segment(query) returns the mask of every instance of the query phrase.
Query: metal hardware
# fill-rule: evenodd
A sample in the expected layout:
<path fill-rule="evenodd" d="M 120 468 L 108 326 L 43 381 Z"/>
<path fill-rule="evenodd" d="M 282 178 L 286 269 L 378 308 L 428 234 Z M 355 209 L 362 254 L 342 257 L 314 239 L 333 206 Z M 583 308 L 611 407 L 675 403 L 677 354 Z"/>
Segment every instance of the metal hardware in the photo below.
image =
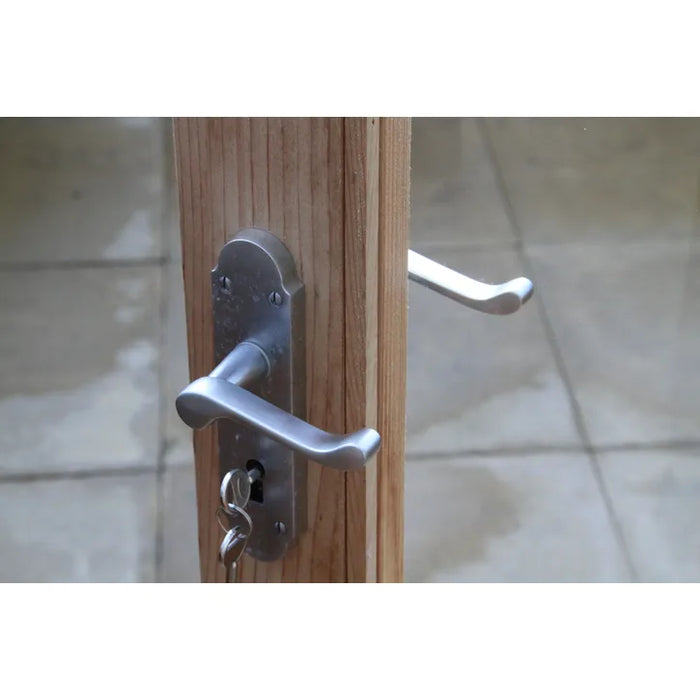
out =
<path fill-rule="evenodd" d="M 243 508 L 234 505 L 233 507 L 225 508 L 221 506 L 217 509 L 216 516 L 217 521 L 222 530 L 226 532 L 234 527 L 243 524 L 252 531 L 253 526 L 251 518 Z M 242 518 L 243 523 L 240 522 Z"/>
<path fill-rule="evenodd" d="M 520 277 L 498 285 L 486 284 L 470 278 L 409 249 L 408 256 L 408 271 L 409 279 L 467 306 L 485 313 L 503 315 L 515 312 L 532 296 L 534 286 L 528 278 Z"/>
<path fill-rule="evenodd" d="M 380 442 L 379 434 L 374 429 L 364 428 L 348 435 L 332 434 L 315 427 L 226 380 L 209 376 L 199 379 L 188 386 L 178 397 L 178 409 L 181 419 L 194 428 L 202 428 L 217 419 L 227 418 L 257 430 L 293 450 L 322 465 L 342 470 L 352 470 L 361 469 L 377 450 Z"/>
<path fill-rule="evenodd" d="M 237 565 L 239 561 L 246 549 L 251 532 L 250 521 L 241 526 L 235 526 L 226 532 L 219 547 L 219 558 L 224 567 L 226 575 L 226 583 L 236 582 Z"/>
<path fill-rule="evenodd" d="M 203 428 L 215 420 L 226 418 L 218 424 L 220 471 L 221 480 L 233 469 L 244 469 L 249 462 L 262 467 L 264 476 L 260 481 L 262 492 L 256 501 L 251 495 L 246 507 L 254 525 L 246 551 L 257 560 L 273 560 L 282 557 L 306 527 L 306 459 L 337 469 L 361 469 L 379 448 L 380 436 L 375 430 L 365 428 L 348 435 L 330 434 L 305 422 L 305 353 L 304 288 L 297 276 L 293 258 L 284 245 L 271 233 L 258 229 L 245 229 L 220 250 L 218 265 L 212 272 L 212 286 L 216 366 L 210 375 L 194 381 L 178 395 L 176 405 L 180 418 L 192 428 Z M 222 492 L 228 491 L 228 483 L 223 483 Z"/>
<path fill-rule="evenodd" d="M 245 508 L 249 501 L 251 493 L 251 487 L 253 479 L 246 470 L 240 469 L 235 469 L 230 471 L 223 477 L 220 488 L 220 498 L 222 507 L 226 510 L 230 510 L 234 507 Z"/>
<path fill-rule="evenodd" d="M 238 527 L 235 527 L 227 532 L 220 545 L 219 555 L 222 563 L 226 569 L 228 576 L 235 575 L 235 568 L 238 561 L 244 552 L 246 544 L 248 538 L 245 532 Z"/>
<path fill-rule="evenodd" d="M 220 526 L 225 533 L 219 548 L 219 560 L 223 564 L 226 575 L 226 583 L 236 582 L 237 564 L 245 550 L 253 529 L 253 524 L 251 518 L 244 509 L 244 505 L 229 502 L 224 499 L 224 494 L 228 490 L 222 481 L 221 491 L 222 497 L 222 504 L 217 510 L 217 520 Z M 225 525 L 222 518 L 228 521 Z"/>

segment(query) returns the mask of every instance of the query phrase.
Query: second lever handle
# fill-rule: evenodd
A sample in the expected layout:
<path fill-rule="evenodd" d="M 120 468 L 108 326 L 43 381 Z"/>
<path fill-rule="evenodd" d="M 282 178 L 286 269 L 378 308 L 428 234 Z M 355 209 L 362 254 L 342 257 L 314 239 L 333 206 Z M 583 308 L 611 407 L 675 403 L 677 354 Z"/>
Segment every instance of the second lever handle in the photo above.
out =
<path fill-rule="evenodd" d="M 472 279 L 414 251 L 408 250 L 408 274 L 410 279 L 466 306 L 486 313 L 503 315 L 515 312 L 533 295 L 533 284 L 528 278 L 520 277 L 498 285 L 488 284 Z"/>

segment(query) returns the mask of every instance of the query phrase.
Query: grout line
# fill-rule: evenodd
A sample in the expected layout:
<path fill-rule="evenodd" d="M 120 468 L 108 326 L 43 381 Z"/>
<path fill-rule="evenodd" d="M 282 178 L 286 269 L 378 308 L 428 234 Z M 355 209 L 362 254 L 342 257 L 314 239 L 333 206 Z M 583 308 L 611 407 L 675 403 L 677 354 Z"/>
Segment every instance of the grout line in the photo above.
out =
<path fill-rule="evenodd" d="M 417 251 L 424 251 L 425 253 L 436 252 L 451 252 L 460 251 L 483 252 L 510 250 L 518 242 L 514 239 L 509 240 L 502 240 L 490 242 L 478 241 L 471 242 L 466 240 L 452 241 L 424 241 L 418 240 L 410 242 L 410 248 Z"/>
<path fill-rule="evenodd" d="M 68 472 L 48 468 L 34 472 L 18 472 L 0 473 L 0 483 L 17 483 L 41 481 L 55 481 L 97 478 L 115 478 L 123 476 L 158 474 L 158 462 L 152 465 L 132 465 L 128 466 L 110 465 L 79 469 Z M 573 454 L 590 452 L 585 446 L 556 445 L 545 445 L 521 446 L 495 448 L 479 448 L 439 452 L 418 452 L 406 454 L 406 462 L 419 462 L 431 459 L 443 459 L 481 457 L 495 458 L 502 457 L 534 456 L 549 454 Z M 700 449 L 700 440 L 681 440 L 653 443 L 624 443 L 592 446 L 594 452 L 600 454 L 630 451 L 655 451 L 666 450 L 671 451 L 694 450 Z M 168 471 L 163 463 L 163 471 Z"/>
<path fill-rule="evenodd" d="M 167 386 L 167 334 L 169 303 L 170 271 L 169 266 L 161 266 L 161 272 L 158 319 L 158 363 L 157 380 L 158 402 L 158 445 L 156 471 L 156 509 L 154 541 L 154 572 L 155 582 L 162 579 L 164 563 L 165 528 L 165 458 L 168 447 L 167 434 L 167 409 L 165 401 L 165 394 Z M 170 158 L 171 150 L 168 143 L 171 133 L 168 122 L 164 122 L 162 130 L 162 152 L 161 175 L 165 183 L 165 194 L 161 197 L 160 226 L 159 234 L 161 250 L 169 259 L 169 237 L 170 211 L 174 189 L 171 185 L 172 165 Z"/>
<path fill-rule="evenodd" d="M 32 261 L 0 262 L 0 272 L 24 272 L 85 269 L 138 268 L 154 266 L 163 266 L 171 261 L 168 255 L 129 259 L 103 259 Z"/>
<path fill-rule="evenodd" d="M 44 481 L 62 481 L 98 478 L 116 478 L 126 476 L 133 476 L 154 474 L 156 470 L 155 466 L 138 465 L 121 467 L 117 466 L 110 466 L 103 468 L 91 468 L 79 469 L 71 472 L 47 470 L 28 473 L 12 473 L 0 475 L 0 483 L 30 483 Z"/>
<path fill-rule="evenodd" d="M 695 450 L 700 449 L 700 440 L 694 439 L 677 440 L 643 443 L 628 443 L 593 445 L 590 448 L 597 453 L 604 453 L 630 451 L 654 451 L 667 450 L 671 451 L 678 450 Z"/>
<path fill-rule="evenodd" d="M 406 454 L 406 461 L 422 461 L 432 459 L 444 459 L 478 457 L 534 456 L 547 454 L 586 453 L 592 451 L 598 454 L 606 454 L 620 452 L 659 451 L 666 451 L 700 450 L 700 440 L 691 440 L 685 440 L 642 443 L 627 443 L 592 445 L 589 449 L 586 445 L 546 444 L 525 445 L 509 447 L 481 448 L 470 448 L 444 451 L 440 452 L 410 452 Z"/>
<path fill-rule="evenodd" d="M 426 250 L 444 251 L 468 250 L 477 252 L 482 251 L 486 252 L 494 250 L 499 250 L 517 245 L 540 249 L 545 248 L 559 248 L 574 245 L 582 247 L 607 246 L 629 246 L 659 243 L 674 245 L 686 244 L 696 242 L 700 237 L 696 233 L 674 235 L 663 239 L 647 235 L 629 235 L 622 239 L 613 240 L 602 237 L 575 241 L 563 239 L 557 240 L 518 239 L 493 241 L 445 240 L 410 240 L 410 247 L 416 249 L 422 248 Z"/>
<path fill-rule="evenodd" d="M 459 458 L 482 457 L 534 456 L 538 455 L 564 453 L 574 454 L 584 452 L 585 448 L 579 445 L 533 445 L 531 446 L 497 447 L 493 448 L 469 448 L 457 450 L 438 452 L 415 452 L 406 454 L 406 461 L 423 461 L 431 459 L 446 459 Z"/>
<path fill-rule="evenodd" d="M 575 394 L 573 384 L 561 349 L 557 341 L 542 295 L 535 293 L 532 303 L 537 305 L 556 365 L 567 392 L 571 412 L 578 432 L 590 461 L 591 467 L 607 512 L 614 534 L 623 553 L 632 581 L 639 581 L 639 575 L 634 564 L 619 520 L 615 511 L 611 496 L 607 488 L 597 456 L 592 444 L 581 407 Z M 523 236 L 494 148 L 483 119 L 477 120 L 477 127 L 493 170 L 497 188 L 503 203 L 506 215 L 519 242 L 518 253 L 523 269 L 523 274 L 533 279 L 534 267 L 523 245 Z"/>

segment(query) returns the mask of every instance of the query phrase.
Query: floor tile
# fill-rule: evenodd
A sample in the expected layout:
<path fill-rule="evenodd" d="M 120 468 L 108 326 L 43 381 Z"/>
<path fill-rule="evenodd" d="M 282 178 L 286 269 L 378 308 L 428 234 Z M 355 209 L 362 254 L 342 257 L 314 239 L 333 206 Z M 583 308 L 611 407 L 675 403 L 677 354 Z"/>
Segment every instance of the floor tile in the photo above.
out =
<path fill-rule="evenodd" d="M 531 302 L 511 316 L 491 316 L 472 310 L 412 282 L 409 289 L 408 367 L 407 384 L 407 454 L 424 453 L 434 454 L 460 450 L 551 445 L 580 446 L 579 438 L 571 416 L 565 388 L 558 374 L 536 304 Z M 482 281 L 499 282 L 522 274 L 521 264 L 513 251 L 478 251 L 453 250 L 431 255 L 437 260 Z"/>
<path fill-rule="evenodd" d="M 633 561 L 641 580 L 649 582 L 700 582 L 700 450 L 679 452 L 660 451 L 609 453 L 599 455 L 599 463 Z"/>
<path fill-rule="evenodd" d="M 158 443 L 158 395 L 157 380 L 160 270 L 156 268 L 71 270 L 32 272 L 0 272 L 0 363 L 3 368 L 0 379 L 0 472 L 19 472 L 69 471 L 80 468 L 156 465 Z"/>
<path fill-rule="evenodd" d="M 575 244 L 527 247 L 534 265 L 536 282 L 546 306 L 592 440 L 597 445 L 695 439 L 700 438 L 700 374 L 697 370 L 700 356 L 700 241 L 693 242 L 669 241 L 609 244 Z"/>
<path fill-rule="evenodd" d="M 510 225 L 502 204 L 491 163 L 474 119 L 412 119 L 411 222 L 411 245 L 422 244 L 467 243 L 488 244 L 514 241 Z"/>
<path fill-rule="evenodd" d="M 60 262 L 81 260 L 136 259 L 161 255 L 161 243 L 164 193 L 166 187 L 164 157 L 164 123 L 157 119 L 0 119 L 0 263 Z"/>
<path fill-rule="evenodd" d="M 414 461 L 407 462 L 405 487 L 406 509 L 405 571 L 408 582 L 588 582 L 629 580 L 624 558 L 613 533 L 598 489 L 585 454 L 562 454 Z"/>
<path fill-rule="evenodd" d="M 155 475 L 127 475 L 24 483 L 0 483 L 0 582 L 149 582 L 154 580 L 155 504 Z"/>
<path fill-rule="evenodd" d="M 597 240 L 627 240 L 639 237 L 666 240 L 687 238 L 697 227 L 698 179 L 700 172 L 700 119 L 490 119 L 485 122 L 507 190 L 525 239 L 534 243 Z"/>
<path fill-rule="evenodd" d="M 194 470 L 190 463 L 166 471 L 163 477 L 163 496 L 162 501 L 164 517 L 163 546 L 163 558 L 162 567 L 158 577 L 161 582 L 200 582 L 198 545 L 196 500 Z"/>

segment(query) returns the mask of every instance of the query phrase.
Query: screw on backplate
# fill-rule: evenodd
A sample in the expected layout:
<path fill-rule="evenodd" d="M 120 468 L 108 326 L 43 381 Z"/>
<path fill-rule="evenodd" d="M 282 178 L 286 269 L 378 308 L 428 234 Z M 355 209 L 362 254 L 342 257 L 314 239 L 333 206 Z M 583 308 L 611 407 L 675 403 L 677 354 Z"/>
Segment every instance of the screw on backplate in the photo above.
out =
<path fill-rule="evenodd" d="M 231 287 L 231 279 L 225 276 L 222 276 L 219 281 L 220 283 L 221 288 L 227 291 L 230 291 Z"/>
<path fill-rule="evenodd" d="M 285 534 L 287 530 L 287 528 L 284 522 L 280 521 L 276 521 L 274 525 L 276 532 L 281 535 Z"/>
<path fill-rule="evenodd" d="M 271 292 L 268 298 L 270 303 L 275 306 L 280 306 L 282 303 L 282 297 L 280 293 L 275 291 L 276 292 Z"/>

